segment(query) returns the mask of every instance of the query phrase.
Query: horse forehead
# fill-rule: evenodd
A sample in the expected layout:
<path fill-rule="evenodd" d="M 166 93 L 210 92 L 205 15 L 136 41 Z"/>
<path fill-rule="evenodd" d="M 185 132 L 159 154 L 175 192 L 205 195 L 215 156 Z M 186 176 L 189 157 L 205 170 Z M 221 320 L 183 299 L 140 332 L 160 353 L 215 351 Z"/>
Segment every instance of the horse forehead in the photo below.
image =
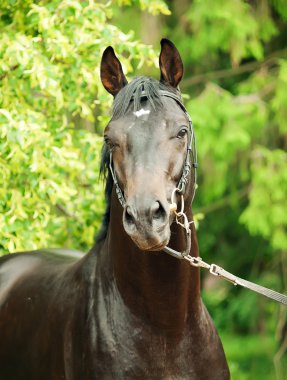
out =
<path fill-rule="evenodd" d="M 140 144 L 144 146 L 152 141 L 156 142 L 160 140 L 164 139 L 164 133 L 167 127 L 167 123 L 163 115 L 157 114 L 152 112 L 143 114 L 143 110 L 138 110 L 142 116 L 135 116 L 135 119 L 131 120 L 127 128 L 126 135 L 127 133 L 127 142 L 130 147 L 140 148 Z"/>
<path fill-rule="evenodd" d="M 132 103 L 128 113 L 116 120 L 111 120 L 108 129 L 111 133 L 116 135 L 121 139 L 127 138 L 130 143 L 140 141 L 149 140 L 161 135 L 163 139 L 165 137 L 162 134 L 175 126 L 175 124 L 184 124 L 188 121 L 186 115 L 184 112 L 174 99 L 162 97 L 162 106 L 154 108 L 150 102 L 143 102 L 137 110 L 133 110 Z"/>
<path fill-rule="evenodd" d="M 179 105 L 172 99 L 162 97 L 162 106 L 157 107 L 153 107 L 151 103 L 146 103 L 141 106 L 138 110 L 134 110 L 128 114 L 128 118 L 129 122 L 126 124 L 128 125 L 127 132 L 132 134 L 137 133 L 137 131 L 144 133 L 145 131 L 149 134 L 155 135 L 159 132 L 161 133 L 171 125 L 172 126 L 179 121 L 184 122 L 186 118 L 186 116 Z"/>
<path fill-rule="evenodd" d="M 138 110 L 133 112 L 127 120 L 125 127 L 127 138 L 130 143 L 138 141 L 148 141 L 152 139 L 156 141 L 165 139 L 172 131 L 176 126 L 187 125 L 188 121 L 186 114 L 182 110 L 172 99 L 169 103 L 170 107 L 163 107 L 159 109 L 155 109 L 143 107 Z"/>

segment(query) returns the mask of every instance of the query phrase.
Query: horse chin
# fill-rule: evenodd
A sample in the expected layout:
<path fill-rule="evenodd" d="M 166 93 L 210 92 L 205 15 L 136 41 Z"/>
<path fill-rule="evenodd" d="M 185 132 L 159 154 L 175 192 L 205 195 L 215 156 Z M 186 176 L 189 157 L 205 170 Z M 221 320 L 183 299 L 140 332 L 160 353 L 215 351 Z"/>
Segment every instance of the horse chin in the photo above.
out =
<path fill-rule="evenodd" d="M 169 243 L 170 237 L 170 233 L 166 233 L 165 236 L 152 236 L 154 237 L 149 236 L 148 238 L 144 238 L 139 236 L 131 236 L 132 239 L 139 249 L 143 251 L 159 251 L 163 250 L 165 246 Z"/>
<path fill-rule="evenodd" d="M 157 245 L 148 249 L 147 251 L 151 252 L 155 252 L 162 251 L 167 245 L 169 241 L 168 240 L 162 244 Z"/>

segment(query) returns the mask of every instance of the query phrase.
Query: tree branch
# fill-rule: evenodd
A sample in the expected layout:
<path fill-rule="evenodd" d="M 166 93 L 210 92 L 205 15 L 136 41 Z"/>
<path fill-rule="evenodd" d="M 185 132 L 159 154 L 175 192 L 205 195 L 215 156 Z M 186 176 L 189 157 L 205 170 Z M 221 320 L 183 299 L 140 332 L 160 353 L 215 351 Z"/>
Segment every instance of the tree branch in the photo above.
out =
<path fill-rule="evenodd" d="M 251 72 L 263 66 L 275 64 L 279 58 L 284 58 L 287 54 L 287 49 L 285 48 L 274 52 L 268 56 L 263 60 L 251 62 L 247 63 L 235 68 L 219 70 L 205 73 L 193 76 L 182 81 L 181 88 L 185 88 L 191 86 L 211 80 L 226 78 L 236 76 L 244 73 Z"/>
<path fill-rule="evenodd" d="M 58 210 L 64 215 L 67 217 L 75 217 L 75 215 L 71 214 L 65 207 L 58 203 L 55 205 Z"/>
<path fill-rule="evenodd" d="M 4 73 L 0 75 L 0 80 L 4 79 L 9 73 L 16 70 L 19 66 L 19 64 L 12 66 L 9 71 L 7 71 Z"/>
<path fill-rule="evenodd" d="M 203 207 L 194 210 L 194 214 L 200 213 L 207 214 L 213 212 L 217 210 L 225 207 L 231 204 L 233 201 L 235 197 L 235 194 L 230 194 L 215 202 Z M 235 198 L 239 199 L 245 198 L 249 193 L 250 191 L 250 187 L 248 186 L 238 191 Z"/>

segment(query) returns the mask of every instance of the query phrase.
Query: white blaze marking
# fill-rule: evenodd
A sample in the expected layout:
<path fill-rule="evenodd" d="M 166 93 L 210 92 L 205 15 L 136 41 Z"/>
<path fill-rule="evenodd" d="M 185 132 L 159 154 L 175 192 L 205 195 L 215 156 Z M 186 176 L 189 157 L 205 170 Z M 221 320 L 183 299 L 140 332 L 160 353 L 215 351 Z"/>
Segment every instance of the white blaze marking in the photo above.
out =
<path fill-rule="evenodd" d="M 141 117 L 141 116 L 150 114 L 150 110 L 139 109 L 141 110 L 134 112 L 134 115 L 137 117 Z"/>

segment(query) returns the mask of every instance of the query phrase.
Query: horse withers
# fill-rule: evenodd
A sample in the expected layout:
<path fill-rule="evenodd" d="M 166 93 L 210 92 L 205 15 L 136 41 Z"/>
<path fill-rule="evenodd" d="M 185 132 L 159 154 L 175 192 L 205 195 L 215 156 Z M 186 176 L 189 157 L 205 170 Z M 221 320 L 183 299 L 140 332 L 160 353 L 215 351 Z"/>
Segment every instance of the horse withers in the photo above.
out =
<path fill-rule="evenodd" d="M 193 171 L 189 164 L 191 136 L 190 121 L 182 103 L 178 86 L 183 74 L 182 60 L 175 46 L 167 39 L 161 40 L 160 66 L 160 82 L 143 76 L 128 84 L 119 60 L 110 46 L 104 51 L 101 64 L 101 79 L 106 90 L 114 96 L 113 115 L 104 133 L 105 140 L 102 153 L 102 171 L 106 176 L 106 191 L 107 207 L 95 246 L 85 255 L 72 251 L 46 250 L 8 255 L 1 259 L 0 272 L 0 380 L 94 380 L 138 380 L 165 380 L 178 379 L 226 380 L 230 378 L 223 348 L 212 321 L 201 300 L 199 268 L 189 267 L 188 262 L 167 255 L 163 250 L 167 245 L 174 251 L 185 251 L 187 242 L 186 230 L 177 223 L 170 206 L 173 197 L 184 206 L 184 214 L 187 220 L 192 221 L 191 204 L 195 187 Z M 198 257 L 198 247 L 194 225 L 190 224 L 190 254 Z M 174 197 L 175 191 L 184 176 L 181 196 Z"/>

